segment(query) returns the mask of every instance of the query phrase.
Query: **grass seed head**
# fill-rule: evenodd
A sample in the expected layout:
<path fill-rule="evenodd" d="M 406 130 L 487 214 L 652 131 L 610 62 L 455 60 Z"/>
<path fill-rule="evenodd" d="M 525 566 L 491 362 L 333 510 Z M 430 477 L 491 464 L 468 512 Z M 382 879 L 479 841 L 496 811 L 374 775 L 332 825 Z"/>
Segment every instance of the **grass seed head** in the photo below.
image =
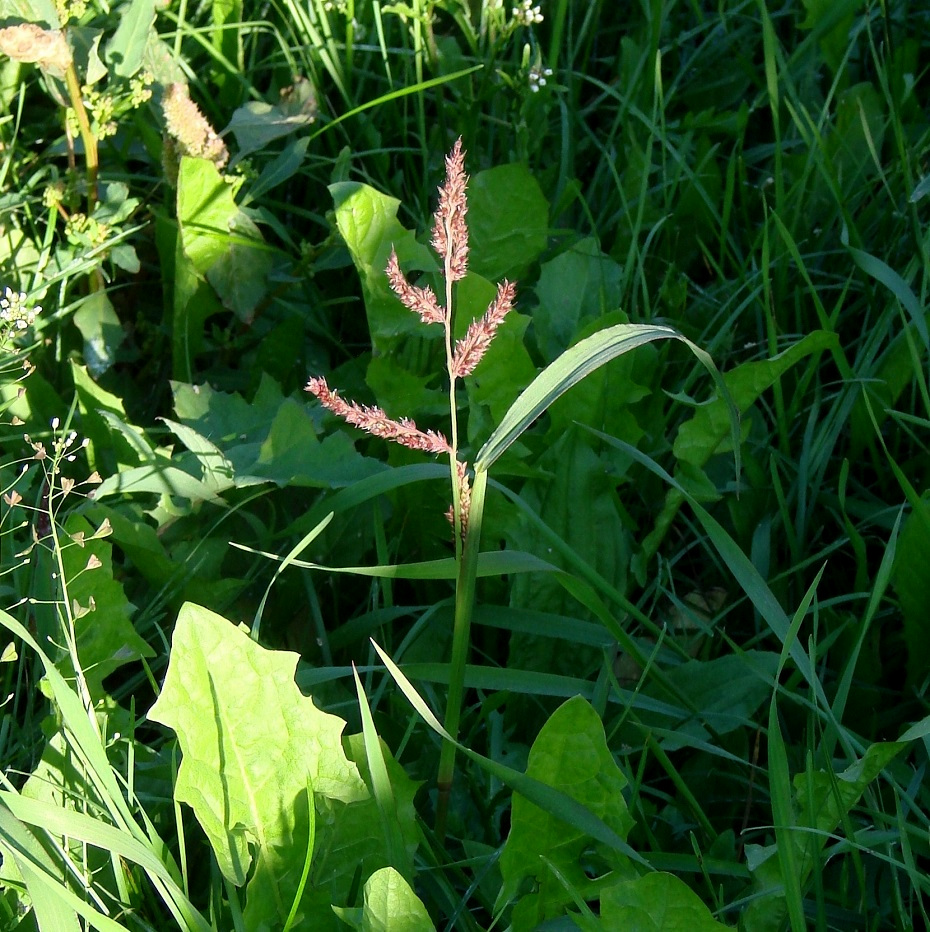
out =
<path fill-rule="evenodd" d="M 336 390 L 330 389 L 323 377 L 310 378 L 305 389 L 316 397 L 323 406 L 350 424 L 380 438 L 390 440 L 412 449 L 435 454 L 449 453 L 451 448 L 445 437 L 440 432 L 419 430 L 414 421 L 408 418 L 390 419 L 380 407 L 362 405 L 342 399 Z"/>
<path fill-rule="evenodd" d="M 434 218 L 432 246 L 443 259 L 447 277 L 452 282 L 463 279 L 467 271 L 469 246 L 467 226 L 465 222 L 467 211 L 466 189 L 468 178 L 464 171 L 464 155 L 461 137 L 458 138 L 450 154 L 446 156 L 446 180 L 439 190 L 439 202 Z"/>
<path fill-rule="evenodd" d="M 439 304 L 435 294 L 429 286 L 421 288 L 410 285 L 400 268 L 396 254 L 393 247 L 385 270 L 391 287 L 405 307 L 419 315 L 422 322 L 426 324 L 435 323 L 443 323 L 445 319 L 445 313 Z"/>

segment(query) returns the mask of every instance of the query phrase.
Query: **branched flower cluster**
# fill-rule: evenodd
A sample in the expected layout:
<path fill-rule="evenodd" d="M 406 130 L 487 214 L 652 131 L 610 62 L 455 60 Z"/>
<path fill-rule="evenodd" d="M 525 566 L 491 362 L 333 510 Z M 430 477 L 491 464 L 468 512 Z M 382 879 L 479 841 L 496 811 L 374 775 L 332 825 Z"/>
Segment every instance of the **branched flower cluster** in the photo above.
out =
<path fill-rule="evenodd" d="M 529 88 L 532 93 L 538 93 L 541 88 L 547 84 L 547 80 L 552 76 L 553 72 L 551 68 L 540 65 L 535 65 L 529 69 L 528 78 Z"/>
<path fill-rule="evenodd" d="M 539 4 L 533 4 L 531 0 L 523 0 L 520 4 L 512 8 L 512 19 L 521 25 L 526 26 L 530 26 L 543 22 L 544 18 Z"/>
<path fill-rule="evenodd" d="M 90 116 L 93 134 L 99 141 L 113 135 L 117 132 L 119 117 L 140 106 L 151 98 L 154 78 L 148 71 L 142 70 L 128 80 L 114 87 L 99 88 L 89 85 L 82 85 L 81 91 L 83 103 Z M 78 117 L 72 108 L 68 108 L 69 131 L 76 136 L 79 131 Z"/>
<path fill-rule="evenodd" d="M 452 412 L 452 441 L 436 431 L 420 431 L 410 418 L 390 419 L 381 408 L 360 405 L 342 399 L 322 377 L 311 378 L 305 387 L 325 407 L 351 424 L 374 435 L 414 449 L 437 454 L 448 453 L 452 464 L 455 502 L 448 515 L 463 537 L 467 531 L 471 494 L 466 463 L 457 458 L 457 435 L 454 390 L 456 380 L 471 374 L 485 355 L 498 329 L 514 305 L 516 289 L 514 284 L 505 280 L 498 285 L 496 296 L 482 317 L 471 322 L 464 337 L 452 344 L 452 284 L 467 275 L 469 248 L 466 189 L 468 178 L 464 170 L 464 155 L 460 138 L 446 158 L 446 178 L 439 190 L 438 205 L 434 215 L 431 244 L 442 260 L 446 290 L 444 307 L 431 287 L 412 286 L 401 270 L 396 253 L 392 247 L 385 272 L 391 288 L 405 307 L 418 315 L 424 324 L 441 324 L 445 332 Z"/>
<path fill-rule="evenodd" d="M 19 292 L 14 292 L 11 288 L 7 287 L 2 298 L 0 298 L 0 331 L 24 330 L 33 325 L 37 316 L 43 310 L 39 304 L 30 308 L 26 306 L 27 297 L 25 293 Z"/>
<path fill-rule="evenodd" d="M 72 20 L 79 21 L 84 18 L 87 11 L 87 0 L 55 0 L 55 6 L 59 21 L 63 26 Z"/>

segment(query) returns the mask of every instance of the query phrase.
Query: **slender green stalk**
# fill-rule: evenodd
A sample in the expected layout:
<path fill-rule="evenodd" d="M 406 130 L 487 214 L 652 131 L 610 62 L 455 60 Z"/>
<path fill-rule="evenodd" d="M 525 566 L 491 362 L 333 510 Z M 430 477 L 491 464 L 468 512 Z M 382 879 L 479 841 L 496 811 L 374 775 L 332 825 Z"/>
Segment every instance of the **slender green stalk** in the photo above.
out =
<path fill-rule="evenodd" d="M 76 116 L 81 137 L 84 145 L 87 185 L 87 216 L 91 216 L 97 204 L 98 190 L 97 184 L 99 164 L 97 141 L 93 133 L 83 100 L 75 66 L 72 60 L 65 72 L 66 84 L 71 104 Z M 98 264 L 88 274 L 89 289 L 92 293 L 104 290 L 104 279 Z"/>
<path fill-rule="evenodd" d="M 467 531 L 456 580 L 453 639 L 449 686 L 444 724 L 445 730 L 453 739 L 457 739 L 464 694 L 466 665 L 470 644 L 470 629 L 475 600 L 475 588 L 484 500 L 487 481 L 487 472 L 479 471 L 475 474 Z M 436 832 L 440 839 L 444 838 L 450 797 L 455 768 L 456 746 L 452 741 L 443 740 L 437 781 L 438 789 Z"/>
<path fill-rule="evenodd" d="M 66 83 L 72 108 L 74 109 L 85 151 L 85 159 L 87 168 L 88 202 L 88 216 L 92 213 L 97 201 L 97 180 L 99 164 L 97 142 L 93 134 L 83 100 L 76 70 L 72 61 L 65 72 Z"/>

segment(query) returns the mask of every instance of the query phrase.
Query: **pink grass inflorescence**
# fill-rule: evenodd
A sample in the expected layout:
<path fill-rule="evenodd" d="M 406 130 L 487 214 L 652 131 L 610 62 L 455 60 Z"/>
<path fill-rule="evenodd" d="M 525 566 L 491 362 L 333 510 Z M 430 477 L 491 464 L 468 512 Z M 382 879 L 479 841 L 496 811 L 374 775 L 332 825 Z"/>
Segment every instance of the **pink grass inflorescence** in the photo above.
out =
<path fill-rule="evenodd" d="M 439 202 L 435 215 L 431 244 L 438 254 L 444 258 L 447 278 L 451 283 L 464 278 L 467 268 L 469 247 L 467 226 L 465 220 L 467 209 L 466 189 L 468 178 L 464 171 L 464 154 L 460 137 L 455 143 L 452 151 L 446 158 L 446 180 L 439 190 Z"/>
<path fill-rule="evenodd" d="M 350 424 L 381 438 L 391 440 L 409 448 L 435 454 L 451 453 L 450 445 L 442 434 L 431 430 L 425 432 L 418 429 L 414 421 L 408 418 L 390 419 L 380 407 L 362 405 L 342 399 L 335 390 L 330 389 L 324 377 L 317 377 L 309 379 L 305 389 L 316 397 L 322 405 Z"/>
<path fill-rule="evenodd" d="M 472 373 L 479 363 L 490 345 L 497 330 L 513 306 L 516 290 L 515 284 L 505 280 L 499 284 L 496 297 L 483 316 L 470 324 L 465 336 L 456 343 L 452 366 L 452 378 L 462 378 Z"/>

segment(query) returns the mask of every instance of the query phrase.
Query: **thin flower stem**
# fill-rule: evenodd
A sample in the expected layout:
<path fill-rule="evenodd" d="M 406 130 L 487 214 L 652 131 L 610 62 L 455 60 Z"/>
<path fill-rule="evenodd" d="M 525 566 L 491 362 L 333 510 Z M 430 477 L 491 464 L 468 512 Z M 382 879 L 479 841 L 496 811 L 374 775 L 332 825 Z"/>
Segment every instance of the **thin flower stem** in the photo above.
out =
<path fill-rule="evenodd" d="M 462 517 L 460 505 L 460 481 L 457 468 L 458 438 L 457 412 L 455 395 L 456 379 L 454 373 L 454 355 L 452 333 L 452 283 L 448 275 L 448 259 L 446 265 L 446 304 L 445 335 L 447 370 L 449 375 L 450 443 L 449 459 L 452 485 L 453 525 L 456 558 L 460 561 L 462 556 Z"/>
<path fill-rule="evenodd" d="M 464 696 L 466 667 L 470 646 L 470 629 L 475 599 L 476 580 L 487 473 L 479 470 L 474 476 L 467 530 L 456 577 L 455 610 L 449 685 L 444 724 L 445 731 L 457 740 Z M 454 743 L 444 740 L 442 745 L 437 783 L 438 789 L 437 809 L 435 829 L 440 841 L 445 837 L 449 803 L 455 768 L 456 748 Z"/>
<path fill-rule="evenodd" d="M 87 217 L 91 216 L 97 204 L 98 192 L 98 178 L 99 160 L 97 142 L 92 131 L 86 109 L 84 105 L 75 65 L 72 60 L 65 71 L 65 78 L 71 105 L 77 118 L 80 134 L 83 142 L 87 172 Z M 88 275 L 90 292 L 98 292 L 104 290 L 104 280 L 101 268 L 97 264 Z"/>
<path fill-rule="evenodd" d="M 97 199 L 98 154 L 97 143 L 92 131 L 81 93 L 75 65 L 71 61 L 65 73 L 66 83 L 71 104 L 76 116 L 82 140 L 84 144 L 87 169 L 88 199 L 88 217 L 93 212 Z"/>

